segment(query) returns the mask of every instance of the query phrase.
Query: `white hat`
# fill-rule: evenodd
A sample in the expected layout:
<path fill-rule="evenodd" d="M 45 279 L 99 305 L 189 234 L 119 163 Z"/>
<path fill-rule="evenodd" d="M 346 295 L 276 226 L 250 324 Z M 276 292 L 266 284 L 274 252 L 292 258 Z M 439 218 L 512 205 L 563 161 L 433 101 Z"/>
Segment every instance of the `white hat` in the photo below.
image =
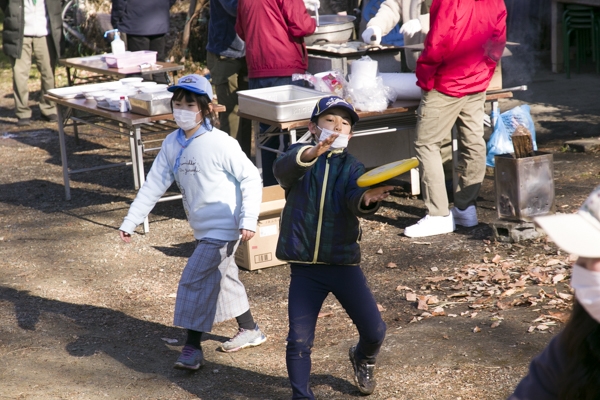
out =
<path fill-rule="evenodd" d="M 548 235 L 556 244 L 556 245 L 569 253 L 588 258 L 600 258 L 600 186 L 598 186 L 589 196 L 578 211 L 572 214 L 561 214 L 535 217 L 534 220 Z"/>

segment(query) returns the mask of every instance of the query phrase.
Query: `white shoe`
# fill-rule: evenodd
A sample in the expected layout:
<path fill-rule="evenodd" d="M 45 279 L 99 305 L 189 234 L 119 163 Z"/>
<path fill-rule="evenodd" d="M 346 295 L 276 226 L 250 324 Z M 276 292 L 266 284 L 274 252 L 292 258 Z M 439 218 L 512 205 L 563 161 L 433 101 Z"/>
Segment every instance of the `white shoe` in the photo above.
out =
<path fill-rule="evenodd" d="M 455 228 L 455 225 L 452 212 L 447 216 L 433 216 L 427 215 L 415 224 L 405 228 L 404 235 L 410 237 L 424 237 L 454 232 Z"/>
<path fill-rule="evenodd" d="M 451 214 L 453 215 L 454 221 L 456 225 L 460 225 L 464 227 L 473 227 L 478 225 L 478 221 L 476 209 L 475 205 L 469 205 L 465 210 L 461 210 L 454 206 L 451 210 Z"/>

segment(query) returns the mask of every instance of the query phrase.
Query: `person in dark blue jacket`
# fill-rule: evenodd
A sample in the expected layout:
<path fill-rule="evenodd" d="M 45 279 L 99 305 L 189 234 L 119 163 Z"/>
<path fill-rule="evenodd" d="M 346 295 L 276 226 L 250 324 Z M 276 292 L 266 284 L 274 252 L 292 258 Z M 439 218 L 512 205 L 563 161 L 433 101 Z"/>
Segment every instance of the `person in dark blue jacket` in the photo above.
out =
<path fill-rule="evenodd" d="M 127 50 L 132 51 L 150 50 L 157 51 L 157 61 L 166 61 L 166 35 L 169 31 L 170 9 L 177 0 L 112 0 L 111 21 L 111 25 L 127 35 Z"/>
<path fill-rule="evenodd" d="M 291 264 L 291 279 L 288 304 L 289 330 L 287 339 L 286 362 L 294 399 L 315 399 L 309 385 L 311 363 L 310 358 L 318 315 L 323 302 L 330 292 L 334 294 L 356 326 L 360 336 L 358 344 L 350 348 L 349 355 L 357 385 L 362 394 L 371 394 L 375 387 L 374 371 L 376 358 L 385 337 L 386 327 L 360 266 L 360 226 L 358 217 L 375 213 L 379 207 L 379 201 L 387 197 L 393 186 L 384 186 L 371 189 L 359 187 L 356 180 L 365 172 L 364 165 L 346 151 L 346 147 L 352 134 L 352 128 L 359 118 L 351 104 L 336 96 L 329 96 L 321 99 L 315 107 L 308 128 L 316 139 L 312 144 L 302 143 L 294 144 L 276 160 L 273 169 L 275 177 L 286 192 L 286 203 L 281 216 L 280 231 L 276 252 L 278 258 Z"/>
<path fill-rule="evenodd" d="M 251 120 L 239 118 L 237 114 L 238 106 L 238 90 L 248 90 L 248 70 L 245 57 L 246 51 L 245 43 L 237 34 L 235 30 L 238 0 L 210 0 L 210 15 L 208 29 L 207 58 L 207 65 L 211 75 L 211 81 L 214 86 L 219 104 L 226 106 L 226 111 L 219 113 L 220 129 L 228 133 L 237 139 L 246 156 L 251 157 Z"/>

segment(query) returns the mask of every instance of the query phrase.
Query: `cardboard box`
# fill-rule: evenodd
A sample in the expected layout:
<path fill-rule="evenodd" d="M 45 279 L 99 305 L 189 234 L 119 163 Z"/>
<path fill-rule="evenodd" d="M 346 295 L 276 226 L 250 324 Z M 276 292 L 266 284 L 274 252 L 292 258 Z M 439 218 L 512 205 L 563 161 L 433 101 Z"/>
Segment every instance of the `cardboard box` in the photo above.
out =
<path fill-rule="evenodd" d="M 263 195 L 257 227 L 257 231 L 252 239 L 239 245 L 235 255 L 235 260 L 238 267 L 250 270 L 254 270 L 285 264 L 287 263 L 274 257 L 279 233 L 280 212 L 285 204 L 284 191 L 280 186 L 276 185 L 263 188 Z"/>
<path fill-rule="evenodd" d="M 489 91 L 498 90 L 503 88 L 502 83 L 502 72 L 501 61 L 503 60 L 499 60 L 494 71 L 494 73 L 487 90 Z"/>

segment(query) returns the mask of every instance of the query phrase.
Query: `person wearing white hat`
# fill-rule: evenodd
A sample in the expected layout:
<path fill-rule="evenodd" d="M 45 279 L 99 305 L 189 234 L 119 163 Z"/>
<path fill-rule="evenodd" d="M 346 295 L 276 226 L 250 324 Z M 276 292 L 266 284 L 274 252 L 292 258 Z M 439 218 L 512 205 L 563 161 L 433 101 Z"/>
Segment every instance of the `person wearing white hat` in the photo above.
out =
<path fill-rule="evenodd" d="M 166 137 L 143 186 L 139 191 L 119 229 L 120 238 L 128 244 L 137 225 L 141 224 L 168 188 L 175 182 L 180 189 L 185 213 L 196 238 L 196 246 L 180 278 L 175 304 L 174 325 L 187 329 L 187 338 L 181 354 L 175 364 L 175 368 L 196 371 L 204 364 L 204 358 L 200 343 L 203 332 L 210 332 L 214 323 L 236 318 L 239 328 L 238 333 L 231 339 L 221 344 L 221 349 L 227 353 L 262 344 L 267 340 L 252 317 L 245 287 L 239 279 L 234 257 L 239 241 L 250 241 L 256 231 L 262 195 L 261 177 L 257 169 L 244 153 L 236 140 L 214 126 L 219 123 L 212 109 L 213 90 L 209 81 L 200 75 L 192 74 L 179 78 L 178 84 L 167 88 L 172 92 L 173 116 L 179 128 Z"/>
<path fill-rule="evenodd" d="M 571 316 L 564 328 L 530 364 L 528 375 L 519 383 L 509 400 L 600 399 L 600 185 L 591 194 L 576 213 L 542 216 L 533 219 L 561 249 L 579 256 L 573 267 L 571 281 L 571 285 L 575 291 L 575 299 Z"/>

